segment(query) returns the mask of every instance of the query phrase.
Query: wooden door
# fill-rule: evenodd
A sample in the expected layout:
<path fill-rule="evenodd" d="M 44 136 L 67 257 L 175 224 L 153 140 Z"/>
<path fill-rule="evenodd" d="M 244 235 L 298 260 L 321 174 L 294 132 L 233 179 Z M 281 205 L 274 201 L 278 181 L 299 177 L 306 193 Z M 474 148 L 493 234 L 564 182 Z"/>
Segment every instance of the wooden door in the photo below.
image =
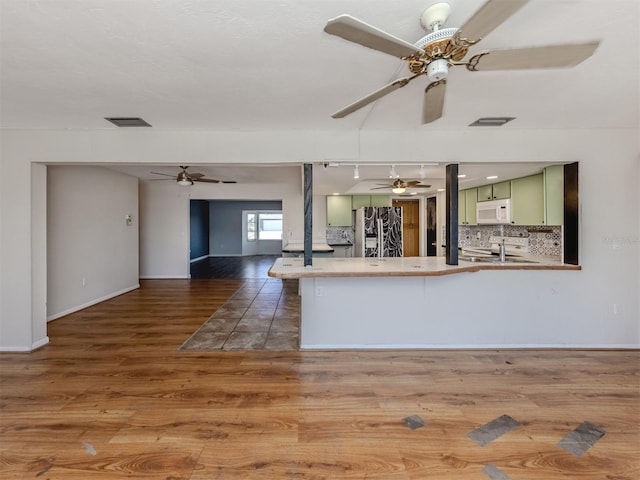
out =
<path fill-rule="evenodd" d="M 402 207 L 403 237 L 403 257 L 420 256 L 419 237 L 420 227 L 419 204 L 419 200 L 393 200 L 393 207 Z"/>

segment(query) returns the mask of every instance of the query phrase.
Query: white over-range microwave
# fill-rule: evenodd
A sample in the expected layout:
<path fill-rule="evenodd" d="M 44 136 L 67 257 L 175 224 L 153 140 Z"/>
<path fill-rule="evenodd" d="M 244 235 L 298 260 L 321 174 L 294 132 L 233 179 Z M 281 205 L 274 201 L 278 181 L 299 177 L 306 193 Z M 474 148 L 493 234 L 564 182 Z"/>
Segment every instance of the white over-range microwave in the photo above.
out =
<path fill-rule="evenodd" d="M 478 202 L 476 206 L 477 214 L 477 224 L 508 224 L 512 223 L 512 216 L 510 199 L 503 199 L 501 200 L 495 200 L 482 202 Z"/>

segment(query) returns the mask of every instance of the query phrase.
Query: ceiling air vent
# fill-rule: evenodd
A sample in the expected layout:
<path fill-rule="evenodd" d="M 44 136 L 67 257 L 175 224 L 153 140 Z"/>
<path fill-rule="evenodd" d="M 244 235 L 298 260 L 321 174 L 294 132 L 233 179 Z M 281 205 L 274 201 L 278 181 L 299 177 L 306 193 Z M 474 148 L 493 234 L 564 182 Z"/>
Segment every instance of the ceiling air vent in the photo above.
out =
<path fill-rule="evenodd" d="M 141 118 L 137 117 L 105 117 L 105 119 L 119 127 L 151 127 L 151 125 Z"/>
<path fill-rule="evenodd" d="M 484 117 L 478 119 L 468 126 L 501 126 L 515 119 L 515 117 Z"/>

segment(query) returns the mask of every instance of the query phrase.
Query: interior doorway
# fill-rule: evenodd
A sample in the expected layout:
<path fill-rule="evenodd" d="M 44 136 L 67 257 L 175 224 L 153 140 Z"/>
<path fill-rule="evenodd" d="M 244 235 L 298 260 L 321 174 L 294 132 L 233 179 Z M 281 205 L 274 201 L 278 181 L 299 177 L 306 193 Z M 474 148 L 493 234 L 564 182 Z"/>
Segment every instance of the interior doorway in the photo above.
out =
<path fill-rule="evenodd" d="M 416 200 L 393 200 L 392 206 L 397 207 L 402 207 L 403 239 L 403 257 L 420 256 L 420 203 L 418 199 Z"/>
<path fill-rule="evenodd" d="M 427 225 L 426 228 L 426 256 L 437 256 L 437 201 L 436 197 L 431 197 L 426 199 L 426 207 L 427 211 L 426 220 Z"/>

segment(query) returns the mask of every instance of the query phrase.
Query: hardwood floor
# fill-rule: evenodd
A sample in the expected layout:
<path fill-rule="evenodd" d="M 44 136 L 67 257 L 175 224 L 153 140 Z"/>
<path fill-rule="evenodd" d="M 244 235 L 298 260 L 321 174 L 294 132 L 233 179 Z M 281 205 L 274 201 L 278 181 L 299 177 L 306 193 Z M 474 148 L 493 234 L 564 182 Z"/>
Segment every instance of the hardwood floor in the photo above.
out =
<path fill-rule="evenodd" d="M 227 279 L 245 279 L 268 278 L 268 271 L 279 256 L 280 255 L 256 255 L 252 256 L 218 257 L 211 257 L 192 263 L 190 267 L 191 279 L 212 278 Z"/>
<path fill-rule="evenodd" d="M 50 344 L 30 354 L 0 354 L 0 478 L 48 480 L 101 479 L 355 479 L 416 480 L 421 479 L 634 480 L 640 477 L 640 351 L 527 350 L 276 352 L 188 352 L 176 350 L 193 331 L 234 292 L 241 280 L 144 280 L 140 289 L 49 323 Z M 607 433 L 579 458 L 567 452 L 556 444 L 585 420 Z M 482 448 L 467 436 L 473 430 L 506 413 L 522 424 Z M 418 414 L 427 424 L 412 431 L 401 420 Z"/>

